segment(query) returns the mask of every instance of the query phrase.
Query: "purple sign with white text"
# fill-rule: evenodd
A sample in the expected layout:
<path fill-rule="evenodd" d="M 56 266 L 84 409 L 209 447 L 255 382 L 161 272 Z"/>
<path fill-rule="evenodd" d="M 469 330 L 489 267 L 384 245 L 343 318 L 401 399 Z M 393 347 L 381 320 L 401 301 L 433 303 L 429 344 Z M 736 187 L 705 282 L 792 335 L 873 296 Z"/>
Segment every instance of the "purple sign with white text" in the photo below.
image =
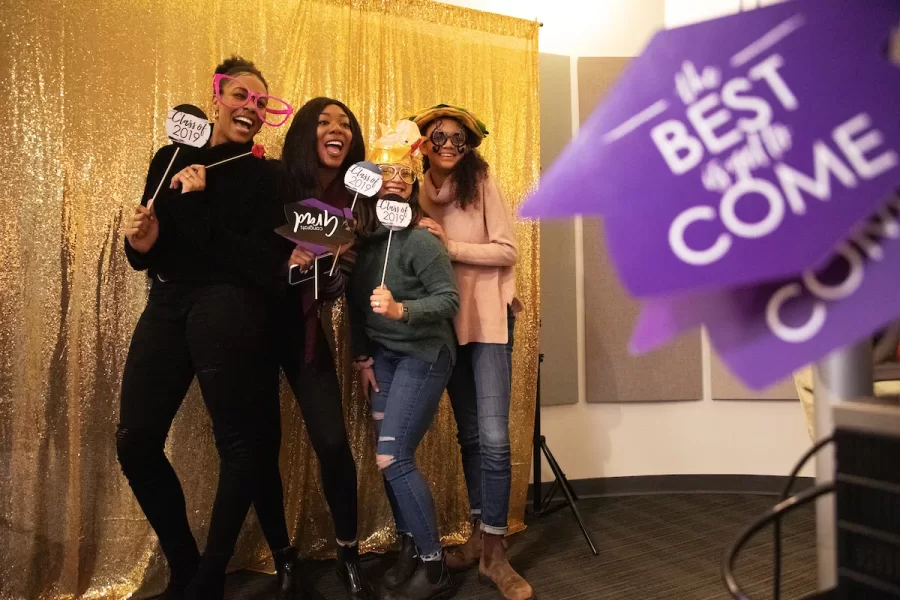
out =
<path fill-rule="evenodd" d="M 900 184 L 900 118 L 900 72 L 884 55 L 892 29 L 900 20 L 900 4 L 894 0 L 794 0 L 782 4 L 657 34 L 639 59 L 635 60 L 573 142 L 542 179 L 539 190 L 522 206 L 521 215 L 542 218 L 597 213 L 604 215 L 610 253 L 625 286 L 635 296 L 652 296 L 692 289 L 751 284 L 792 275 L 826 257 L 850 226 L 871 214 L 879 202 Z"/>
<path fill-rule="evenodd" d="M 617 83 L 574 140 L 542 178 L 539 189 L 522 205 L 521 216 L 543 218 L 601 213 L 610 256 L 627 291 L 645 302 L 630 345 L 633 352 L 646 352 L 697 326 L 704 325 L 723 360 L 751 387 L 763 387 L 835 349 L 869 335 L 900 314 L 900 204 L 893 195 L 900 187 L 900 69 L 886 55 L 893 31 L 900 21 L 900 1 L 888 0 L 792 0 L 781 4 L 657 34 Z"/>
<path fill-rule="evenodd" d="M 349 209 L 339 209 L 317 199 L 307 199 L 302 201 L 286 204 L 283 209 L 288 223 L 277 228 L 275 232 L 318 256 L 333 253 L 340 244 L 353 242 L 353 233 L 348 227 L 348 219 Z"/>
<path fill-rule="evenodd" d="M 900 197 L 896 197 L 850 239 L 839 245 L 836 252 L 823 268 L 807 270 L 795 277 L 763 285 L 645 300 L 630 343 L 632 352 L 643 353 L 662 346 L 681 334 L 703 324 L 723 360 L 750 387 L 761 389 L 774 383 L 790 372 L 816 360 L 832 349 L 849 344 L 868 336 L 900 315 L 900 222 Z"/>

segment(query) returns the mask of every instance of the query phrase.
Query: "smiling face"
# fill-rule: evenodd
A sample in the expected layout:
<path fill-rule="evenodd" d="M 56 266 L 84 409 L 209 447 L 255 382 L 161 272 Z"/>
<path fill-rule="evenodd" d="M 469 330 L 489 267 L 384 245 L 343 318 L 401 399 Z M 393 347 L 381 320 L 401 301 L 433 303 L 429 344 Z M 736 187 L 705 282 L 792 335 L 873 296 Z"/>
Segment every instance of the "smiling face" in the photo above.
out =
<path fill-rule="evenodd" d="M 406 166 L 401 164 L 379 165 L 382 171 L 383 183 L 378 194 L 379 199 L 389 194 L 394 194 L 408 200 L 412 194 L 413 186 L 408 180 L 414 178 L 413 170 Z"/>
<path fill-rule="evenodd" d="M 214 129 L 212 145 L 228 142 L 246 143 L 251 141 L 258 132 L 262 126 L 263 122 L 255 107 L 249 103 L 239 108 L 232 108 L 214 98 L 213 103 L 218 113 L 218 118 Z M 233 106 L 240 104 L 248 99 L 248 91 L 258 94 L 267 94 L 267 89 L 264 83 L 256 76 L 244 73 L 235 75 L 229 80 L 223 82 L 220 96 L 229 99 L 227 103 Z"/>
<path fill-rule="evenodd" d="M 457 121 L 452 118 L 442 117 L 429 124 L 425 132 L 425 139 L 421 146 L 422 152 L 429 162 L 431 166 L 445 172 L 450 172 L 457 165 L 469 148 L 466 141 L 467 137 L 466 129 Z"/>
<path fill-rule="evenodd" d="M 347 156 L 353 136 L 350 119 L 343 109 L 336 105 L 329 105 L 324 108 L 319 116 L 317 127 L 317 152 L 320 164 L 327 168 L 335 169 L 340 168 Z"/>

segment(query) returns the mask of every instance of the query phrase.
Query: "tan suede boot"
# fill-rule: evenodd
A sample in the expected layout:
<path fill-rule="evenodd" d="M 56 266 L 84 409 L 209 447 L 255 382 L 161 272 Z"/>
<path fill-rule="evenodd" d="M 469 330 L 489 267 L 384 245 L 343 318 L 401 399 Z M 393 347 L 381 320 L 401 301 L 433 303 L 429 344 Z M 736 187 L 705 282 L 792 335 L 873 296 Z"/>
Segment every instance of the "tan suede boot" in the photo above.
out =
<path fill-rule="evenodd" d="M 482 555 L 481 520 L 476 520 L 473 525 L 473 529 L 469 538 L 464 544 L 448 549 L 445 553 L 447 566 L 450 570 L 457 571 L 466 570 L 475 566 L 478 562 Z"/>
<path fill-rule="evenodd" d="M 482 539 L 483 549 L 479 569 L 479 577 L 482 582 L 493 585 L 503 596 L 505 600 L 533 600 L 535 596 L 533 589 L 510 565 L 507 558 L 503 536 L 484 533 Z"/>

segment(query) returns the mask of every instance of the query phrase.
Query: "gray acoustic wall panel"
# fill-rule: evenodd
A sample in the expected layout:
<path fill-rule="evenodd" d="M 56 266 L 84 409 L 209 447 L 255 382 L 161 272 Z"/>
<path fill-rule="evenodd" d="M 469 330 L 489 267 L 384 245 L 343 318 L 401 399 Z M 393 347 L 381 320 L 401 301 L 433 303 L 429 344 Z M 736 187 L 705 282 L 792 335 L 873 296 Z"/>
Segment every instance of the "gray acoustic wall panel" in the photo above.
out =
<path fill-rule="evenodd" d="M 663 349 L 640 357 L 630 357 L 627 348 L 632 328 L 638 313 L 638 305 L 623 289 L 609 260 L 604 243 L 600 220 L 585 218 L 584 229 L 585 296 L 586 329 L 585 337 L 587 401 L 597 403 L 694 401 L 702 399 L 702 362 L 699 331 L 689 333 Z M 579 58 L 578 65 L 580 118 L 582 123 L 590 116 L 592 110 L 628 64 L 630 58 Z"/>
<path fill-rule="evenodd" d="M 540 350 L 544 355 L 541 376 L 541 401 L 543 405 L 575 404 L 578 400 L 577 345 L 575 279 L 575 251 L 573 222 L 569 220 L 541 222 L 541 315 Z M 541 161 L 542 171 L 548 168 L 571 139 L 572 122 L 570 60 L 568 56 L 540 54 Z"/>

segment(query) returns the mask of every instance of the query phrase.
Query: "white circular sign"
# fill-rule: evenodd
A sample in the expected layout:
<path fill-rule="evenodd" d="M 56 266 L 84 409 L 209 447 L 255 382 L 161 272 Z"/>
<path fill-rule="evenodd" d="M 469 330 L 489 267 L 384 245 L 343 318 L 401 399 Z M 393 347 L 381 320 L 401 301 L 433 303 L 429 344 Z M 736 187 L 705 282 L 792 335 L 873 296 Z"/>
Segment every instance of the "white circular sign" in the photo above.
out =
<path fill-rule="evenodd" d="M 206 145 L 211 135 L 212 127 L 202 110 L 192 105 L 179 105 L 169 110 L 165 123 L 166 132 L 169 139 L 175 143 L 200 148 Z"/>
<path fill-rule="evenodd" d="M 409 203 L 387 200 L 379 200 L 376 204 L 376 213 L 379 220 L 387 229 L 394 231 L 405 229 L 411 223 L 412 217 L 412 211 Z"/>
<path fill-rule="evenodd" d="M 364 161 L 353 164 L 348 170 L 345 176 L 344 181 L 346 188 L 352 192 L 360 194 L 367 197 L 372 197 L 376 195 L 382 186 L 383 179 L 381 171 L 379 167 L 373 163 L 367 161 Z"/>

